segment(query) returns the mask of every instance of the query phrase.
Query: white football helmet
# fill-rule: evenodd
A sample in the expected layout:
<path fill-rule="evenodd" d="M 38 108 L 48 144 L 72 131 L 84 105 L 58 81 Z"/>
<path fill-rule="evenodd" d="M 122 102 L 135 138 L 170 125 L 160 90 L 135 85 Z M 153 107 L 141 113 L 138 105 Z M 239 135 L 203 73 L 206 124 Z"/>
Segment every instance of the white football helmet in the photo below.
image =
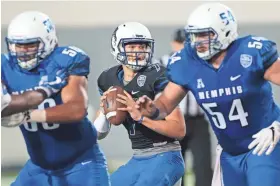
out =
<path fill-rule="evenodd" d="M 151 63 L 153 55 L 154 49 L 154 40 L 152 37 L 150 32 L 147 27 L 140 23 L 136 22 L 127 22 L 118 26 L 113 33 L 111 39 L 111 52 L 117 62 L 126 66 L 136 71 L 141 69 Z M 129 52 L 125 51 L 125 44 L 129 44 L 127 43 L 143 43 L 147 44 L 147 47 L 145 52 Z M 129 53 L 136 53 L 136 55 L 140 53 L 145 53 L 146 55 L 145 59 L 143 60 L 128 61 L 127 57 Z"/>
<path fill-rule="evenodd" d="M 216 54 L 222 50 L 226 49 L 238 36 L 237 27 L 237 22 L 236 18 L 230 8 L 222 4 L 218 3 L 207 3 L 200 6 L 193 11 L 190 16 L 188 20 L 187 26 L 185 28 L 187 33 L 189 37 L 188 40 L 194 48 L 200 43 L 209 43 L 209 50 L 205 52 L 197 52 L 198 56 L 203 59 L 206 60 L 210 59 Z M 199 33 L 203 33 L 208 32 L 209 34 L 209 39 L 206 41 L 201 41 L 197 42 L 195 38 L 195 34 Z M 210 39 L 210 35 L 211 31 L 214 35 L 214 38 Z"/>
<path fill-rule="evenodd" d="M 8 49 L 11 56 L 16 58 L 16 61 L 20 67 L 26 70 L 30 70 L 34 68 L 47 56 L 53 51 L 57 44 L 57 38 L 54 24 L 52 22 L 48 16 L 40 12 L 34 11 L 28 11 L 22 13 L 18 15 L 13 19 L 9 25 L 8 30 L 8 35 L 6 39 Z M 23 52 L 16 51 L 16 45 L 23 44 L 21 45 L 28 44 L 32 43 L 38 43 L 37 50 L 32 53 L 30 52 Z M 25 58 L 27 60 L 21 60 Z"/>

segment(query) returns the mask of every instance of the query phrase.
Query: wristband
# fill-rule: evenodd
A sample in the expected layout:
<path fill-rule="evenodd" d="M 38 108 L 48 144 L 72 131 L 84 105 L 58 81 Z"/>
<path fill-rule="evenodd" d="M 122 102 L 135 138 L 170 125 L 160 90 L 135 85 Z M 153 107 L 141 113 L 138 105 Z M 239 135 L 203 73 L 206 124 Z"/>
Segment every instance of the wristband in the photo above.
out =
<path fill-rule="evenodd" d="M 41 86 L 40 86 L 36 89 L 42 90 L 46 93 L 47 97 L 50 97 L 52 93 L 51 90 L 45 87 Z"/>
<path fill-rule="evenodd" d="M 92 125 L 94 125 L 95 128 L 98 132 L 103 133 L 108 132 L 110 129 L 110 124 L 103 112 L 100 111 L 99 115 L 95 120 Z"/>
<path fill-rule="evenodd" d="M 27 122 L 46 122 L 46 111 L 44 110 L 30 110 L 32 111 L 28 111 L 25 113 L 27 118 Z"/>
<path fill-rule="evenodd" d="M 140 119 L 137 121 L 135 121 L 139 124 L 142 124 L 144 118 L 143 114 Z"/>

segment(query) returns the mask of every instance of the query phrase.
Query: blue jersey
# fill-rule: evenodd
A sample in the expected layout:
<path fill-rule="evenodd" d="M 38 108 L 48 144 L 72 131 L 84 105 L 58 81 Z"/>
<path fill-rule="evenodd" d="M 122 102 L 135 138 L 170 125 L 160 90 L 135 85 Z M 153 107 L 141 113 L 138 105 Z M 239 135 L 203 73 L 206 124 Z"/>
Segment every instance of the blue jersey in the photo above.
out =
<path fill-rule="evenodd" d="M 38 123 L 34 122 L 30 123 L 23 123 L 20 127 L 24 137 L 29 155 L 30 155 L 32 162 L 46 169 L 56 169 L 64 167 L 75 160 L 87 150 L 93 146 L 96 142 L 97 137 L 95 129 L 92 129 L 91 123 L 85 116 L 84 119 L 78 122 L 66 124 L 52 123 Z M 76 47 L 57 47 L 50 56 L 49 56 L 42 61 L 34 72 L 24 71 L 7 55 L 1 55 L 2 80 L 4 81 L 7 86 L 9 92 L 13 94 L 20 94 L 37 86 L 42 76 L 58 69 L 67 69 L 70 75 L 83 76 L 87 76 L 89 73 L 90 61 L 89 57 Z M 48 107 L 53 107 L 63 103 L 60 91 L 59 93 L 47 99 L 42 104 L 38 105 L 38 109 L 44 109 Z"/>
<path fill-rule="evenodd" d="M 195 96 L 197 101 L 207 115 L 220 144 L 226 152 L 233 154 L 238 154 L 249 151 L 248 146 L 252 139 L 252 135 L 269 125 L 280 116 L 280 111 L 273 100 L 272 93 L 272 89 L 270 83 L 264 79 L 265 70 L 269 68 L 277 59 L 278 55 L 275 43 L 260 37 L 247 36 L 238 39 L 231 44 L 228 49 L 225 57 L 219 69 L 215 69 L 212 65 L 198 57 L 195 50 L 187 43 L 185 48 L 171 57 L 168 65 L 167 74 L 169 80 L 191 91 Z"/>

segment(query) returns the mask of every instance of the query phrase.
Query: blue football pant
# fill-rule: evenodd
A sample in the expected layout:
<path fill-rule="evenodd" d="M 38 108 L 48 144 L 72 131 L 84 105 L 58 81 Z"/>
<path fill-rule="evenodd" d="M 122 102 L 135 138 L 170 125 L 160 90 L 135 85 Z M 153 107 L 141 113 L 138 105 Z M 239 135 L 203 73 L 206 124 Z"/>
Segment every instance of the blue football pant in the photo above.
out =
<path fill-rule="evenodd" d="M 110 186 L 109 180 L 109 176 L 106 162 L 105 158 L 103 154 L 100 150 L 98 144 L 96 144 L 90 149 L 85 153 L 91 156 L 86 155 L 87 159 L 79 159 L 74 163 L 70 165 L 63 169 L 57 170 L 49 170 L 43 169 L 38 166 L 33 164 L 31 160 L 28 160 L 24 167 L 20 172 L 16 180 L 10 186 Z"/>
<path fill-rule="evenodd" d="M 171 186 L 175 184 L 184 174 L 185 167 L 183 158 L 180 151 L 172 151 L 170 152 L 166 152 L 151 156 L 145 157 L 132 157 L 127 164 L 123 165 L 116 171 L 111 175 L 111 180 L 112 186 Z"/>
<path fill-rule="evenodd" d="M 252 150 L 247 153 L 241 154 L 242 155 L 233 156 L 225 152 L 222 152 L 220 160 L 221 160 L 222 173 L 224 186 L 280 186 L 280 143 L 278 143 L 273 152 L 269 155 L 264 154 L 261 156 L 253 155 Z"/>

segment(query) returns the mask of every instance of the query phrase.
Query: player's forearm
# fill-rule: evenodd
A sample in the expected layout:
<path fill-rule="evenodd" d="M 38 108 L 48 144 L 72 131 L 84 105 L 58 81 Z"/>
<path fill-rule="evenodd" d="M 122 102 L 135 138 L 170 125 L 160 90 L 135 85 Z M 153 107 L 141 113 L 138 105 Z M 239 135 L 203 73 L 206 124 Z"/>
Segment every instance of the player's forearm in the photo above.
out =
<path fill-rule="evenodd" d="M 159 111 L 159 115 L 158 117 L 154 117 L 155 118 L 158 119 L 162 119 L 169 115 L 176 107 L 181 101 L 185 96 L 187 92 L 184 88 L 179 85 L 175 84 L 176 83 L 169 82 L 168 84 L 160 96 L 156 99 L 154 103 L 156 107 Z M 154 115 L 156 116 L 156 112 Z M 152 116 L 151 118 L 153 119 L 153 117 Z"/>
<path fill-rule="evenodd" d="M 182 139 L 185 135 L 186 131 L 184 126 L 186 125 L 183 123 L 177 123 L 180 121 L 172 120 L 152 120 L 146 117 L 144 117 L 142 123 L 145 126 L 158 133 L 168 137 L 178 139 Z"/>
<path fill-rule="evenodd" d="M 37 90 L 35 91 L 27 91 L 20 95 L 11 95 L 12 97 L 10 104 L 1 112 L 2 116 L 3 117 L 11 115 L 17 113 L 23 112 L 38 106 L 41 103 L 47 98 L 47 94 L 42 90 Z"/>
<path fill-rule="evenodd" d="M 86 109 L 84 105 L 83 104 L 72 102 L 68 102 L 70 103 L 65 103 L 61 105 L 56 105 L 58 106 L 48 108 L 44 110 L 36 110 L 32 111 L 30 115 L 31 117 L 31 121 L 39 122 L 56 123 L 64 124 L 80 121 L 85 117 L 86 113 Z M 41 121 L 41 120 L 45 120 L 46 121 Z"/>
<path fill-rule="evenodd" d="M 160 99 L 158 99 L 155 101 L 155 105 L 158 110 L 159 110 L 159 114 L 158 117 L 152 119 L 157 120 L 161 120 L 163 119 L 173 111 L 176 106 L 176 105 L 173 107 L 166 105 L 167 104 Z"/>

